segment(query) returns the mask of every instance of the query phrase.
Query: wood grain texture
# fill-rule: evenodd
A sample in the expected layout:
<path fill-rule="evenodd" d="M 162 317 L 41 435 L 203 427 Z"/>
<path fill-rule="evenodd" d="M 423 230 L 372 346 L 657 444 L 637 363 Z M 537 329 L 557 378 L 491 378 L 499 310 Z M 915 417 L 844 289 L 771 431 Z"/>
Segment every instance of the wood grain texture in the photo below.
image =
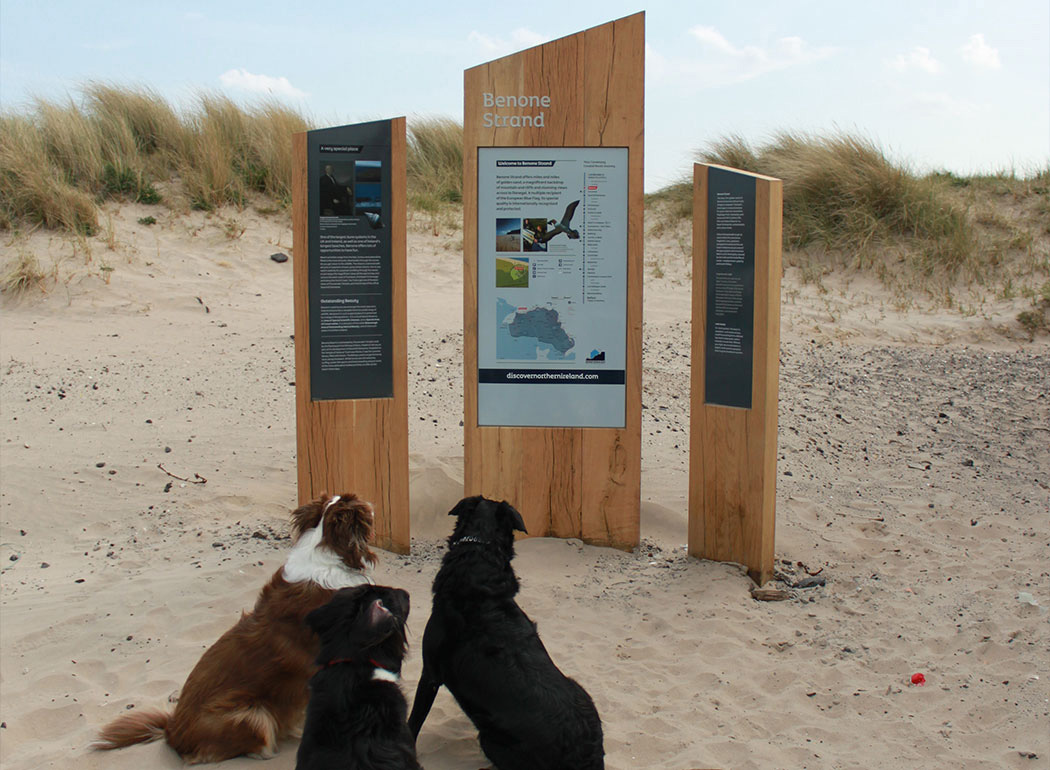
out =
<path fill-rule="evenodd" d="M 509 500 L 521 511 L 530 535 L 583 538 L 586 542 L 630 549 L 640 541 L 641 358 L 643 256 L 644 12 L 466 70 L 464 76 L 464 409 L 465 493 Z M 486 146 L 625 147 L 629 150 L 628 187 L 626 416 L 624 429 L 483 427 L 477 421 L 477 149 Z M 482 122 L 482 92 L 510 94 L 550 94 L 545 127 L 485 127 Z"/>
<path fill-rule="evenodd" d="M 692 346 L 689 508 L 689 553 L 695 557 L 742 563 L 759 586 L 771 579 L 774 559 L 777 423 L 778 404 L 782 214 L 782 182 L 755 174 L 756 186 L 755 216 L 754 355 L 752 378 L 752 409 L 744 409 L 704 404 L 707 302 L 708 164 L 694 164 Z"/>
<path fill-rule="evenodd" d="M 404 554 L 410 549 L 408 456 L 407 319 L 407 267 L 405 170 L 406 158 L 406 123 L 404 117 L 391 120 L 391 245 L 393 398 L 320 401 L 311 400 L 310 365 L 308 220 L 307 133 L 293 135 L 293 150 L 296 160 L 293 170 L 293 274 L 296 389 L 298 497 L 301 504 L 324 493 L 353 492 L 373 503 L 376 512 L 375 541 L 380 548 Z"/>

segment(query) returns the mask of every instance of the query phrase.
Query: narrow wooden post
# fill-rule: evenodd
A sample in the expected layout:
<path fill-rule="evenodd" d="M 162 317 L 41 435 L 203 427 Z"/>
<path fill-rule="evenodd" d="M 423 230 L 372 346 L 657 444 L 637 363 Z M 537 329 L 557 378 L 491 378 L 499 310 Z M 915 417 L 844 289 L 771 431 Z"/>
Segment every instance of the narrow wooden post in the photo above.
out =
<path fill-rule="evenodd" d="M 644 14 L 640 13 L 467 70 L 464 75 L 464 282 L 465 492 L 509 500 L 521 511 L 531 535 L 581 538 L 588 542 L 630 549 L 639 542 L 643 226 Z"/>
<path fill-rule="evenodd" d="M 694 164 L 692 348 L 689 514 L 689 554 L 701 558 L 742 563 L 759 586 L 772 577 L 774 554 L 782 219 L 782 181 L 708 164 Z"/>
<path fill-rule="evenodd" d="M 374 504 L 376 545 L 404 554 L 410 549 L 407 410 L 406 121 L 402 118 L 300 133 L 293 136 L 293 229 L 298 492 L 300 504 L 323 493 L 353 492 Z"/>

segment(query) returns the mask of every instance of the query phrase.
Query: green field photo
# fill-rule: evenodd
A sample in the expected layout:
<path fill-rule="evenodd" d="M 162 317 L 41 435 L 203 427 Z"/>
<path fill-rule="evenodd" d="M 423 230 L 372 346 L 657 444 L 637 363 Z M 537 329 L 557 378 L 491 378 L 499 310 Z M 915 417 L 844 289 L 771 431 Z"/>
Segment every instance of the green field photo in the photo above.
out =
<path fill-rule="evenodd" d="M 496 257 L 496 288 L 527 288 L 529 284 L 529 258 Z"/>

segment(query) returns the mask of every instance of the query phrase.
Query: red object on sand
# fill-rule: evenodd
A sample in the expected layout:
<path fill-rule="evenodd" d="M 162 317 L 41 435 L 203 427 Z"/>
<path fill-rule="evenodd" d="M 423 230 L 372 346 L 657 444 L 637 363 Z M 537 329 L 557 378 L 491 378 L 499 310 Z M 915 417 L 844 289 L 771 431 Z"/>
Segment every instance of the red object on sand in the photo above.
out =
<path fill-rule="evenodd" d="M 925 676 L 921 673 L 914 673 L 911 678 L 911 684 L 919 686 L 923 686 L 926 682 Z"/>

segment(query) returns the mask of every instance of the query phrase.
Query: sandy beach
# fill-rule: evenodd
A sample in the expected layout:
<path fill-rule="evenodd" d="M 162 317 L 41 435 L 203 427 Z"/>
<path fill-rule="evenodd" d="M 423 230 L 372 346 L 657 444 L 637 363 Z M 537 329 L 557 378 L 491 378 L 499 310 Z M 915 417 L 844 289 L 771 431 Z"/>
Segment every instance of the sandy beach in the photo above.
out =
<path fill-rule="evenodd" d="M 777 586 L 792 593 L 784 602 L 756 602 L 742 567 L 692 559 L 685 554 L 688 488 L 690 291 L 687 224 L 646 239 L 641 545 L 633 554 L 540 537 L 519 542 L 515 567 L 522 585 L 518 603 L 534 619 L 555 662 L 590 692 L 602 717 L 609 770 L 872 768 L 1047 768 L 1050 756 L 1050 341 L 1044 332 L 1031 342 L 1014 320 L 1024 301 L 959 290 L 955 309 L 917 293 L 906 300 L 861 273 L 841 273 L 806 283 L 798 267 L 786 270 L 783 292 L 777 500 Z M 0 408 L 0 581 L 0 762 L 6 770 L 37 768 L 179 768 L 181 760 L 162 742 L 101 754 L 87 749 L 100 726 L 128 709 L 164 707 L 205 649 L 236 620 L 290 549 L 288 515 L 296 501 L 292 264 L 271 261 L 271 253 L 291 253 L 292 234 L 286 218 L 230 209 L 210 214 L 107 203 L 102 234 L 79 242 L 41 230 L 22 240 L 4 234 L 4 260 L 29 249 L 59 280 L 3 300 Z M 376 579 L 412 594 L 411 644 L 402 685 L 411 703 L 421 666 L 418 648 L 430 606 L 430 587 L 453 522 L 446 514 L 462 495 L 462 231 L 418 216 L 410 222 L 408 287 L 412 554 L 380 553 Z M 420 762 L 429 770 L 484 767 L 474 728 L 443 690 L 417 742 Z M 227 768 L 294 768 L 294 741 L 272 761 L 230 760 Z M 823 578 L 823 586 L 791 587 L 809 576 Z"/>

